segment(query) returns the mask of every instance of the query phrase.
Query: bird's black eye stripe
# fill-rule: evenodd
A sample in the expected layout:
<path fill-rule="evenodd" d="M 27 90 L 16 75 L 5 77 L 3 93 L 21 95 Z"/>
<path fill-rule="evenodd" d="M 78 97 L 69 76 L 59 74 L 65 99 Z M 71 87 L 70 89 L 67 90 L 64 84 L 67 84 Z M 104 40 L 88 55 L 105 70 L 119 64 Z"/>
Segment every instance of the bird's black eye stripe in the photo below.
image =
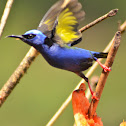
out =
<path fill-rule="evenodd" d="M 29 34 L 25 35 L 22 35 L 23 37 L 27 39 L 31 39 L 35 37 L 37 35 L 33 34 Z"/>

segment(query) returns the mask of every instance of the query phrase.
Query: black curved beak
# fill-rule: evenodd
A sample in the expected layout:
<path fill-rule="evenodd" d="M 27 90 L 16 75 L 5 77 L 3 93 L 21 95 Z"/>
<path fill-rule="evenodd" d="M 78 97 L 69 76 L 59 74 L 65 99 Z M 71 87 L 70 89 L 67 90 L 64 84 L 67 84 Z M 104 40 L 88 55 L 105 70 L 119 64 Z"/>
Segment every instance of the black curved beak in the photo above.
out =
<path fill-rule="evenodd" d="M 25 38 L 21 35 L 11 35 L 6 37 L 17 38 L 21 39 Z"/>
<path fill-rule="evenodd" d="M 25 37 L 25 35 L 10 35 L 6 37 L 15 38 L 17 39 L 15 40 L 19 40 L 19 39 L 28 44 L 33 46 L 32 43 L 31 43 L 28 41 L 27 40 Z"/>

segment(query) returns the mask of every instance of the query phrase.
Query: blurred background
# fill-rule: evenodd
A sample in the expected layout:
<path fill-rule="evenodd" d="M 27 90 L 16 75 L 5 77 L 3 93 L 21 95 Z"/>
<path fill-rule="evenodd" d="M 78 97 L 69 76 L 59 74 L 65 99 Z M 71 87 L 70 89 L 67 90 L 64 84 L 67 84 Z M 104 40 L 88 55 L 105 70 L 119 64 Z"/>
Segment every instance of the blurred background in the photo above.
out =
<path fill-rule="evenodd" d="M 74 74 L 70 72 L 57 69 L 50 66 L 44 59 L 41 55 L 39 55 L 28 70 L 24 77 L 23 77 L 14 90 L 0 109 L 0 126 L 43 126 L 47 123 L 63 102 L 72 91 L 80 80 L 81 78 Z M 2 37 L 0 41 L 0 58 L 1 56 L 0 65 L 0 89 L 11 75 L 17 67 L 25 55 L 28 51 L 30 47 L 26 44 L 20 41 L 16 41 L 15 39 L 5 38 L 7 35 L 16 34 L 22 34 L 31 29 L 36 29 L 40 21 L 49 8 L 57 1 L 55 0 L 16 0 L 13 5 L 5 28 Z M 97 113 L 102 119 L 104 126 L 118 126 L 123 120 L 126 120 L 126 84 L 125 79 L 126 75 L 125 71 L 126 71 L 125 65 L 126 61 L 126 32 L 122 36 L 122 41 L 110 73 L 100 101 L 97 109 Z M 105 48 L 108 43 L 112 38 L 117 30 L 118 26 L 117 22 L 120 21 L 123 23 L 126 19 L 126 0 L 113 0 L 109 1 L 101 0 L 80 0 L 86 13 L 85 20 L 81 23 L 80 27 L 81 27 L 89 23 L 95 19 L 105 14 L 111 10 L 118 7 L 119 11 L 117 15 L 102 22 L 89 29 L 83 33 L 83 41 L 76 46 L 83 48 L 95 51 L 101 51 Z M 54 126 L 72 126 L 74 122 L 72 107 L 71 103 L 60 117 L 55 123 Z M 0 0 L 0 17 L 1 17 L 7 0 Z M 92 76 L 95 75 L 100 75 L 102 70 L 100 66 L 99 66 Z"/>

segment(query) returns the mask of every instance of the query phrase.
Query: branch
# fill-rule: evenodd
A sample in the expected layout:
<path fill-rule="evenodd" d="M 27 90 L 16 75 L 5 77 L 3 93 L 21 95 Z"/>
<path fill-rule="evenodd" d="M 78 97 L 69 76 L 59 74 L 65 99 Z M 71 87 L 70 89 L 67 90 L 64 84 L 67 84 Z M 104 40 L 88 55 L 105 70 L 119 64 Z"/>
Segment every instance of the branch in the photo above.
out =
<path fill-rule="evenodd" d="M 120 31 L 122 32 L 120 33 L 125 32 L 126 28 L 126 21 L 119 27 L 119 31 Z"/>
<path fill-rule="evenodd" d="M 13 0 L 8 0 L 5 7 L 2 17 L 0 23 L 0 38 L 1 38 L 5 25 L 10 12 L 13 2 Z"/>
<path fill-rule="evenodd" d="M 119 9 L 114 9 L 112 10 L 106 14 L 102 16 L 90 23 L 80 29 L 79 31 L 82 32 L 86 30 L 100 22 L 104 20 L 109 17 L 115 16 L 117 14 L 118 10 Z"/>
<path fill-rule="evenodd" d="M 114 61 L 115 56 L 119 47 L 121 38 L 121 32 L 120 31 L 116 32 L 116 33 L 114 37 L 112 45 L 107 57 L 105 64 L 105 66 L 110 67 L 111 67 Z M 109 70 L 108 72 L 104 72 L 104 69 L 101 74 L 100 78 L 98 82 L 98 84 L 96 88 L 95 94 L 98 99 L 100 99 L 101 95 L 105 85 L 107 78 L 109 74 Z M 92 98 L 91 104 L 89 108 L 89 118 L 93 118 L 95 112 L 98 104 L 99 102 L 99 100 L 93 99 Z"/>
<path fill-rule="evenodd" d="M 18 67 L 14 72 L 6 83 L 5 83 L 0 92 L 0 108 L 4 102 L 10 94 L 14 88 L 26 72 L 35 58 L 36 58 L 39 53 L 35 48 L 31 47 L 31 48 L 22 61 Z"/>

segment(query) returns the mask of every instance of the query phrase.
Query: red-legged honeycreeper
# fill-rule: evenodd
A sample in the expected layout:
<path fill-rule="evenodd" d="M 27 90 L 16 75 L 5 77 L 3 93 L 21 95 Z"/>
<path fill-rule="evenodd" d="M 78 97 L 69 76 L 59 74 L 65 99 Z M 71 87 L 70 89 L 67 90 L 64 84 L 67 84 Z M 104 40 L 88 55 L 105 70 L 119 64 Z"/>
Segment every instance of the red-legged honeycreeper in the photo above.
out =
<path fill-rule="evenodd" d="M 91 51 L 71 46 L 78 44 L 82 39 L 82 35 L 77 29 L 79 24 L 84 18 L 85 14 L 83 10 L 81 9 L 82 7 L 78 0 L 69 0 L 71 1 L 64 0 L 60 0 L 50 8 L 41 21 L 37 29 L 38 30 L 30 30 L 25 33 L 26 34 L 20 35 L 12 35 L 7 37 L 9 37 L 18 38 L 28 44 L 32 46 L 39 51 L 49 64 L 54 67 L 70 71 L 75 73 L 85 80 L 88 84 L 92 95 L 93 95 L 93 92 L 90 86 L 88 78 L 81 72 L 85 70 L 92 66 L 93 61 L 97 61 L 104 70 L 105 71 L 110 71 L 111 69 L 105 66 L 98 61 L 98 58 L 106 58 L 108 53 L 98 52 Z"/>

